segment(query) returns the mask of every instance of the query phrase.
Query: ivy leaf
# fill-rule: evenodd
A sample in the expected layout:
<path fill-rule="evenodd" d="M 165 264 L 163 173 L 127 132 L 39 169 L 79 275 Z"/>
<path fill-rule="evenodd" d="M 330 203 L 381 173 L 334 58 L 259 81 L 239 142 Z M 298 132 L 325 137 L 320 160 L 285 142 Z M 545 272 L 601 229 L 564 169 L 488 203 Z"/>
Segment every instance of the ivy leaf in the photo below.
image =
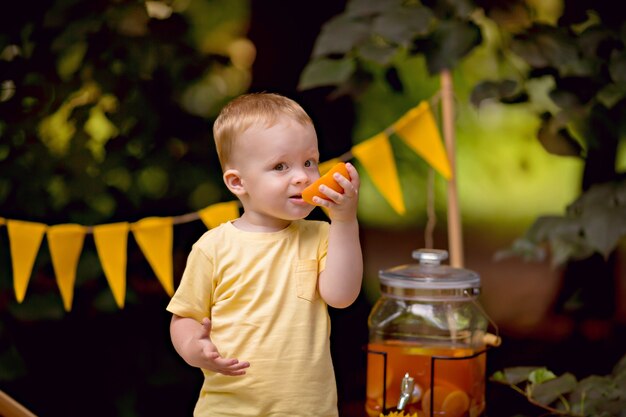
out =
<path fill-rule="evenodd" d="M 606 258 L 614 250 L 621 239 L 626 233 L 626 206 L 620 207 L 592 206 L 587 209 L 582 219 L 582 223 L 585 236 L 590 245 L 599 252 Z"/>
<path fill-rule="evenodd" d="M 566 373 L 558 377 L 550 379 L 544 382 L 533 385 L 531 396 L 539 403 L 545 405 L 549 405 L 559 398 L 560 396 L 572 391 L 576 388 L 577 382 L 576 378 L 570 373 Z"/>
<path fill-rule="evenodd" d="M 612 378 L 602 376 L 592 375 L 580 381 L 574 391 L 569 395 L 572 411 L 575 413 L 587 415 L 599 414 L 603 412 L 610 412 L 610 415 L 619 415 L 620 411 L 624 410 L 626 398 L 622 399 L 623 391 Z"/>
<path fill-rule="evenodd" d="M 527 238 L 534 242 L 545 242 L 557 236 L 566 236 L 566 237 L 579 235 L 582 227 L 578 219 L 560 216 L 539 216 L 526 233 Z"/>
<path fill-rule="evenodd" d="M 498 371 L 491 376 L 494 381 L 511 385 L 515 385 L 528 380 L 529 375 L 534 371 L 540 368 L 536 367 L 514 367 L 506 368 L 502 371 Z"/>
<path fill-rule="evenodd" d="M 401 0 L 350 0 L 347 5 L 345 14 L 350 17 L 365 17 L 382 13 L 393 8 L 395 8 L 402 5 L 403 1 Z"/>
<path fill-rule="evenodd" d="M 589 63 L 580 56 L 577 46 L 573 40 L 562 29 L 544 25 L 535 25 L 523 34 L 517 35 L 513 40 L 511 46 L 511 50 L 528 62 L 531 66 L 536 68 L 551 67 L 557 68 L 562 76 L 588 76 L 592 73 Z"/>
<path fill-rule="evenodd" d="M 326 23 L 322 28 L 321 32 L 316 41 L 312 54 L 313 59 L 334 54 L 346 54 L 358 45 L 364 42 L 370 35 L 370 28 L 368 24 L 362 21 L 353 19 L 344 15 L 339 15 Z"/>
<path fill-rule="evenodd" d="M 626 95 L 626 86 L 619 86 L 615 83 L 611 83 L 605 85 L 596 95 L 597 100 L 607 108 L 609 109 L 613 108 L 616 104 L 624 99 Z"/>
<path fill-rule="evenodd" d="M 450 4 L 456 16 L 465 19 L 469 19 L 476 8 L 476 6 L 474 2 L 470 0 L 447 0 L 446 2 Z"/>
<path fill-rule="evenodd" d="M 506 79 L 508 80 L 494 81 L 484 81 L 476 85 L 471 92 L 470 100 L 474 106 L 479 107 L 484 100 L 495 100 L 499 101 L 508 100 L 514 96 L 517 89 L 517 82 Z"/>
<path fill-rule="evenodd" d="M 556 378 L 556 375 L 551 371 L 546 368 L 540 368 L 536 369 L 529 374 L 528 379 L 531 383 L 536 384 L 540 384 L 545 382 Z"/>
<path fill-rule="evenodd" d="M 430 32 L 434 19 L 434 15 L 428 8 L 421 6 L 415 7 L 403 7 L 395 8 L 384 13 L 374 19 L 372 30 L 387 40 L 402 45 L 407 45 L 417 36 L 425 36 Z"/>
<path fill-rule="evenodd" d="M 551 250 L 551 262 L 553 267 L 561 265 L 571 258 L 579 259 L 590 255 L 595 251 L 587 243 L 582 235 L 582 224 L 580 218 L 576 217 L 560 216 L 539 216 L 527 231 L 526 238 L 533 242 L 545 242 L 549 243 Z"/>
<path fill-rule="evenodd" d="M 618 53 L 614 53 L 611 57 L 609 64 L 609 72 L 611 77 L 616 84 L 623 87 L 626 86 L 626 53 L 622 52 Z"/>
<path fill-rule="evenodd" d="M 426 57 L 428 70 L 431 75 L 435 75 L 445 69 L 454 69 L 460 60 L 482 42 L 482 37 L 480 29 L 475 23 L 456 20 L 439 21 L 439 23 L 431 35 L 431 41 L 426 42 L 424 53 Z"/>
<path fill-rule="evenodd" d="M 347 58 L 336 60 L 325 58 L 311 60 L 302 72 L 298 87 L 301 90 L 311 89 L 317 87 L 342 84 L 347 81 L 354 72 L 356 67 L 354 60 Z"/>
<path fill-rule="evenodd" d="M 542 146 L 550 153 L 563 156 L 581 156 L 583 148 L 580 144 L 569 132 L 560 120 L 549 114 L 545 114 L 543 117 L 541 126 L 537 133 L 537 137 Z"/>
<path fill-rule="evenodd" d="M 619 196 L 623 189 L 626 189 L 626 180 L 617 184 L 611 182 L 594 185 L 571 204 L 567 207 L 568 214 L 580 217 L 585 237 L 591 246 L 606 257 L 614 250 L 620 240 L 626 233 L 626 202 L 620 200 Z"/>
<path fill-rule="evenodd" d="M 516 256 L 526 261 L 531 261 L 540 262 L 546 259 L 546 251 L 539 243 L 531 241 L 530 239 L 523 237 L 515 239 L 509 248 L 497 250 L 494 256 L 494 260 L 499 261 Z"/>
<path fill-rule="evenodd" d="M 364 59 L 369 60 L 375 62 L 380 65 L 385 66 L 389 64 L 396 53 L 398 48 L 385 44 L 380 44 L 369 42 L 359 47 L 358 48 L 358 54 Z"/>

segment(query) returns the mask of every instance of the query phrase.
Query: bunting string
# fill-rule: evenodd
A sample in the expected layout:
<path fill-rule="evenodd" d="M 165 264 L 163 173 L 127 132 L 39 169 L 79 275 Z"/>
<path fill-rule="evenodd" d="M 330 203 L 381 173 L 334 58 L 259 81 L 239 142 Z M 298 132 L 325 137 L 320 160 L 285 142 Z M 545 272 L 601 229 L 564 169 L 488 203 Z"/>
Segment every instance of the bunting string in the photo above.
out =
<path fill-rule="evenodd" d="M 72 306 L 77 267 L 86 235 L 93 235 L 97 253 L 106 279 L 118 308 L 123 308 L 126 293 L 127 242 L 129 233 L 133 236 L 165 292 L 171 296 L 174 292 L 173 265 L 173 226 L 201 220 L 208 229 L 214 228 L 225 222 L 238 218 L 241 206 L 239 200 L 214 204 L 196 212 L 170 217 L 148 217 L 133 223 L 125 222 L 88 226 L 73 224 L 48 225 L 41 223 L 10 219 L 0 217 L 0 226 L 7 226 L 13 273 L 13 287 L 16 300 L 20 303 L 24 301 L 36 257 L 44 237 L 46 236 L 54 273 L 65 311 L 70 312 Z M 428 101 L 422 101 L 383 131 L 353 146 L 351 150 L 338 157 L 322 162 L 318 168 L 323 175 L 339 161 L 358 160 L 375 187 L 396 213 L 405 215 L 406 209 L 397 169 L 390 141 L 391 135 L 395 134 L 430 165 L 432 169 L 449 181 L 453 175 L 439 131 Z M 429 201 L 429 228 L 434 227 L 433 219 Z"/>

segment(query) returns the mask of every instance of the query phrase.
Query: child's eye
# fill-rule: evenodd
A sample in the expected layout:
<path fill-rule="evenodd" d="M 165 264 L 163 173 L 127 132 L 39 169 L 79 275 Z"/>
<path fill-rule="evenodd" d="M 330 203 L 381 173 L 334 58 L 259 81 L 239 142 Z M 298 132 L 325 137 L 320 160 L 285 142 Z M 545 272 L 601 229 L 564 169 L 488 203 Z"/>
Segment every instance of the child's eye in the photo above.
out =
<path fill-rule="evenodd" d="M 317 163 L 313 160 L 307 160 L 304 165 L 306 167 L 312 167 Z"/>
<path fill-rule="evenodd" d="M 283 163 L 279 163 L 281 164 L 277 164 L 274 168 L 274 170 L 278 171 L 282 171 L 286 169 L 286 165 Z"/>

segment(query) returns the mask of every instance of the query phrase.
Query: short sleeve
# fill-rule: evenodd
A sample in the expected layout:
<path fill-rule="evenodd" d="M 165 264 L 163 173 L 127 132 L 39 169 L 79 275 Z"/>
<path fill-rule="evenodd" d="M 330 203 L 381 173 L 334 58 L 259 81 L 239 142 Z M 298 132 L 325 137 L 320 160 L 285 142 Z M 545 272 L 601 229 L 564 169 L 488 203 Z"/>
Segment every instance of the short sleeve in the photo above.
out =
<path fill-rule="evenodd" d="M 213 287 L 213 261 L 195 244 L 188 257 L 185 269 L 182 276 L 181 281 L 166 309 L 172 313 L 182 317 L 186 317 L 193 318 L 200 321 L 205 317 L 211 318 L 211 310 Z"/>

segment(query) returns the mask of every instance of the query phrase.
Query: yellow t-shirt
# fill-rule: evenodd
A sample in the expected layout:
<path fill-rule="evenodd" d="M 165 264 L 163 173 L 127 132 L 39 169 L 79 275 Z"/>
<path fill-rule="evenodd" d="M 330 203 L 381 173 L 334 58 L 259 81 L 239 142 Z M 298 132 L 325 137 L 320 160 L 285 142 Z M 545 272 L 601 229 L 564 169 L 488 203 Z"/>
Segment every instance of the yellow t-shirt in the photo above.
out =
<path fill-rule="evenodd" d="M 223 357 L 249 361 L 250 365 L 244 376 L 226 376 L 202 369 L 205 378 L 194 413 L 196 417 L 248 416 L 333 417 L 338 416 L 336 386 L 330 351 L 330 321 L 326 304 L 319 295 L 317 288 L 318 275 L 324 269 L 327 251 L 329 223 L 320 221 L 298 220 L 280 232 L 260 233 L 241 231 L 229 222 L 206 232 L 193 246 L 180 284 L 166 309 L 177 315 L 198 320 L 208 316 L 212 321 L 211 339 Z"/>

